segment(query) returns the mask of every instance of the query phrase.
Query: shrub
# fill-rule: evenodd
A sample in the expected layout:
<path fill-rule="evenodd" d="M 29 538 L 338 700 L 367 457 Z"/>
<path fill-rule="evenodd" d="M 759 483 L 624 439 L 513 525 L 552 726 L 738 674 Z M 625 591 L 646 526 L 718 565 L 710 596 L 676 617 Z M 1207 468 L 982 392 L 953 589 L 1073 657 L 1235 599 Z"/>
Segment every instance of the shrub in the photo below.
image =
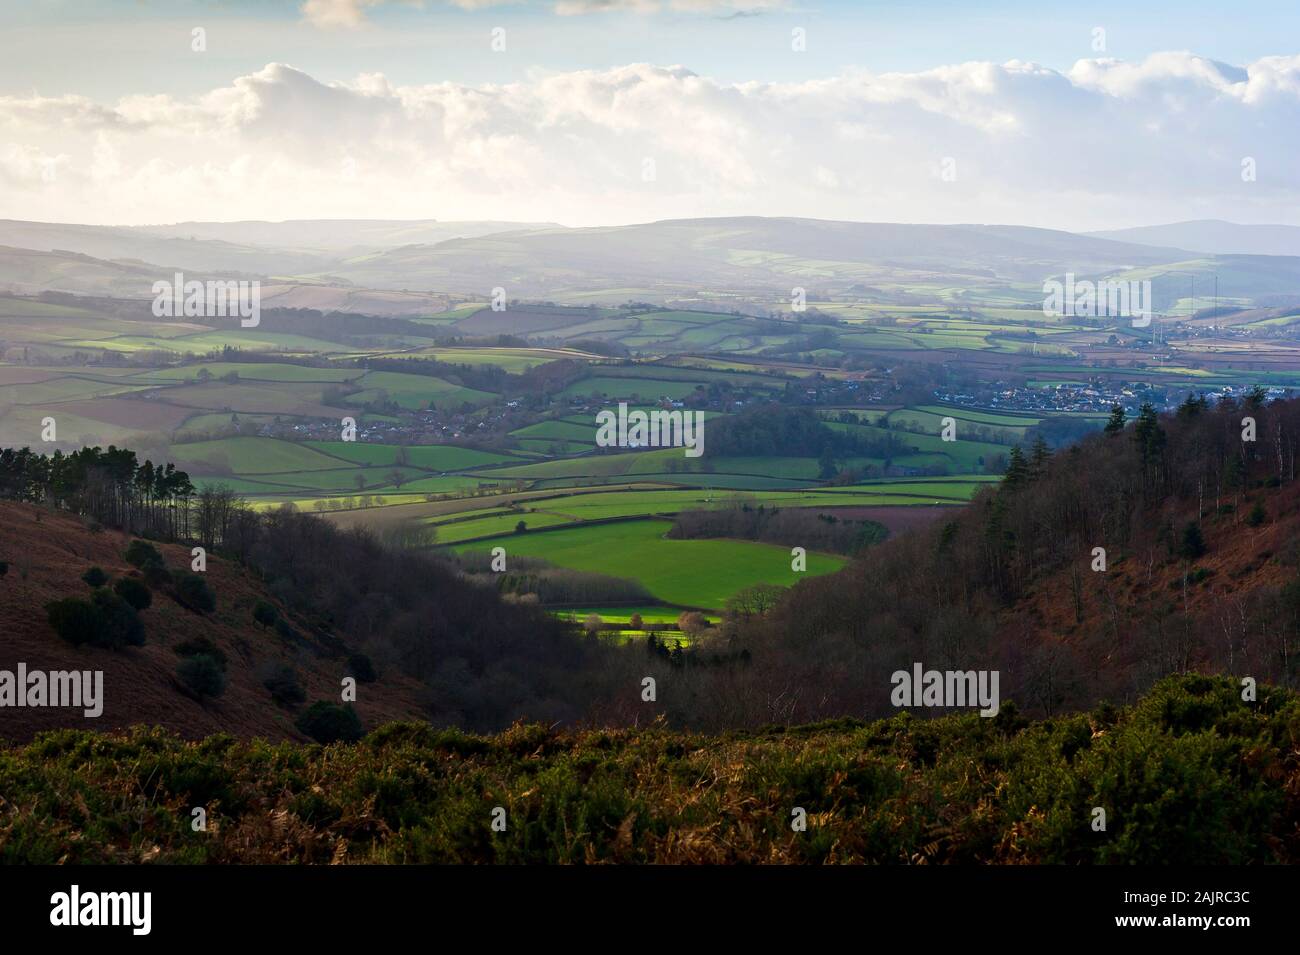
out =
<path fill-rule="evenodd" d="M 45 604 L 48 621 L 59 636 L 73 645 L 79 645 L 90 642 L 95 637 L 98 617 L 95 607 L 88 600 L 77 598 L 66 598 Z"/>
<path fill-rule="evenodd" d="M 263 681 L 264 687 L 269 690 L 274 701 L 278 705 L 292 707 L 302 704 L 306 699 L 306 695 L 298 680 L 296 672 L 286 664 L 278 664 Z"/>
<path fill-rule="evenodd" d="M 215 595 L 207 583 L 199 574 L 185 573 L 175 579 L 175 593 L 178 600 L 187 608 L 200 612 L 210 612 L 216 607 Z"/>
<path fill-rule="evenodd" d="M 174 651 L 178 656 L 187 657 L 205 655 L 215 659 L 224 671 L 227 663 L 227 658 L 224 652 L 209 638 L 205 636 L 198 636 L 182 642 L 174 647 Z"/>
<path fill-rule="evenodd" d="M 284 617 L 278 617 L 275 623 L 274 629 L 279 636 L 287 640 L 297 639 L 297 633 Z"/>
<path fill-rule="evenodd" d="M 125 577 L 118 580 L 112 590 L 136 610 L 140 611 L 148 608 L 152 601 L 152 594 L 148 587 L 140 581 L 131 577 Z"/>
<path fill-rule="evenodd" d="M 184 658 L 177 666 L 176 672 L 183 684 L 201 698 L 214 698 L 224 693 L 226 678 L 221 665 L 212 657 L 206 654 L 200 654 Z"/>
<path fill-rule="evenodd" d="M 252 614 L 254 621 L 263 626 L 271 626 L 275 624 L 279 618 L 278 612 L 274 606 L 268 602 L 259 599 L 253 609 Z"/>
<path fill-rule="evenodd" d="M 165 564 L 163 557 L 152 545 L 144 541 L 136 539 L 129 544 L 125 552 L 125 558 L 127 562 L 141 569 L 147 562 L 154 562 Z"/>
<path fill-rule="evenodd" d="M 105 585 L 109 579 L 108 575 L 98 566 L 94 566 L 89 569 L 81 576 L 81 580 L 92 588 L 97 588 Z"/>
<path fill-rule="evenodd" d="M 7 574 L 9 565 L 7 561 L 0 561 L 0 578 L 4 578 Z"/>
<path fill-rule="evenodd" d="M 143 626 L 134 607 L 119 596 L 105 589 L 97 589 L 92 596 L 92 602 L 99 615 L 96 635 L 92 642 L 95 646 L 113 649 L 143 645 L 145 641 Z"/>
<path fill-rule="evenodd" d="M 369 657 L 361 653 L 353 653 L 348 658 L 348 666 L 359 683 L 373 683 L 377 678 L 377 674 Z"/>
<path fill-rule="evenodd" d="M 172 574 L 162 561 L 147 561 L 141 569 L 145 579 L 149 586 L 155 589 L 160 589 L 173 584 Z"/>
<path fill-rule="evenodd" d="M 1245 522 L 1252 527 L 1258 527 L 1267 521 L 1267 512 L 1262 502 L 1256 501 Z"/>
<path fill-rule="evenodd" d="M 339 741 L 352 742 L 361 739 L 364 734 L 361 721 L 352 707 L 321 701 L 317 701 L 299 716 L 295 724 L 301 732 L 323 745 Z"/>

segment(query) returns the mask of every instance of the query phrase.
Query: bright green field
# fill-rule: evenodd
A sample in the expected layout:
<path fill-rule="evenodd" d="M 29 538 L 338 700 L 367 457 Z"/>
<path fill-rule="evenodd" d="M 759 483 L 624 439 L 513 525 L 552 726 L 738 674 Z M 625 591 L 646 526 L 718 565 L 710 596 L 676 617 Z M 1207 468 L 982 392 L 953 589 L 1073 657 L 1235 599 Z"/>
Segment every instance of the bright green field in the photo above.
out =
<path fill-rule="evenodd" d="M 659 599 L 682 605 L 721 609 L 729 596 L 746 587 L 760 582 L 792 586 L 802 575 L 791 570 L 791 556 L 788 548 L 752 542 L 727 540 L 668 540 L 662 536 L 671 526 L 665 521 L 643 520 L 516 535 L 501 544 L 509 554 L 542 558 L 563 567 L 637 579 Z M 808 553 L 808 575 L 833 572 L 845 563 L 841 557 Z M 483 551 L 482 544 L 456 546 L 459 552 Z"/>

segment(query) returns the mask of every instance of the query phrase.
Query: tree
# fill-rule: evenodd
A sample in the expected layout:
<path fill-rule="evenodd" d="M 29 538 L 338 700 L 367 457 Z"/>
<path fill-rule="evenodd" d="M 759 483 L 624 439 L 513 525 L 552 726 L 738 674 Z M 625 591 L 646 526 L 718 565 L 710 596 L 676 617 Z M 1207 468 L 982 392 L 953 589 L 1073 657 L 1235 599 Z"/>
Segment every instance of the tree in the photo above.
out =
<path fill-rule="evenodd" d="M 598 614 L 592 613 L 585 618 L 583 626 L 590 636 L 601 630 L 604 624 L 603 620 Z"/>
<path fill-rule="evenodd" d="M 629 623 L 629 629 L 636 630 L 643 630 L 643 619 L 641 614 L 637 613 L 633 613 L 630 618 Z"/>
<path fill-rule="evenodd" d="M 1252 527 L 1258 527 L 1267 521 L 1267 512 L 1262 501 L 1256 501 L 1247 518 L 1247 524 Z"/>
<path fill-rule="evenodd" d="M 1184 529 L 1179 549 L 1180 556 L 1190 561 L 1199 558 L 1207 551 L 1200 528 L 1196 521 L 1192 521 L 1187 524 Z"/>
<path fill-rule="evenodd" d="M 1110 418 L 1106 423 L 1105 432 L 1112 437 L 1118 434 L 1122 434 L 1125 429 L 1125 407 L 1121 404 L 1117 404 L 1110 406 Z"/>
<path fill-rule="evenodd" d="M 823 447 L 819 460 L 819 477 L 824 480 L 828 480 L 834 477 L 837 472 L 833 450 L 829 444 Z"/>
<path fill-rule="evenodd" d="M 276 622 L 279 616 L 277 609 L 267 601 L 259 600 L 254 606 L 252 613 L 254 621 L 262 626 L 267 627 L 273 626 Z"/>
<path fill-rule="evenodd" d="M 388 483 L 393 485 L 400 490 L 401 486 L 407 481 L 406 476 L 404 472 L 398 468 L 394 468 L 386 473 L 385 477 Z"/>
<path fill-rule="evenodd" d="M 526 522 L 523 519 L 517 522 L 513 533 L 520 534 L 526 532 L 527 528 Z"/>
<path fill-rule="evenodd" d="M 696 637 L 708 627 L 708 623 L 703 614 L 695 611 L 686 611 L 679 615 L 677 622 L 679 630 L 691 637 Z"/>

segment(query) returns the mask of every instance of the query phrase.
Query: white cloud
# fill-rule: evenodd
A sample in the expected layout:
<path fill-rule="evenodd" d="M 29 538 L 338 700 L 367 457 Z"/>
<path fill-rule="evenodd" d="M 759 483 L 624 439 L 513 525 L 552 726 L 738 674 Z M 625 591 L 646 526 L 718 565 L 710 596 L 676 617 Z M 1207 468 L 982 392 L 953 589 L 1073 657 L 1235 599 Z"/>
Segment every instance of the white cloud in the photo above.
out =
<path fill-rule="evenodd" d="M 1160 53 L 1139 62 L 1083 60 L 1064 73 L 1024 62 L 955 64 L 915 73 L 853 73 L 794 83 L 723 83 L 683 68 L 646 65 L 539 75 L 527 82 L 475 86 L 453 83 L 401 87 L 375 72 L 346 83 L 324 83 L 288 65 L 271 64 L 198 97 L 140 94 L 103 104 L 81 96 L 0 96 L 0 202 L 9 217 L 109 222 L 157 222 L 193 219 L 356 217 L 537 219 L 586 224 L 700 215 L 765 214 L 903 221 L 1003 221 L 1082 229 L 1209 216 L 1249 221 L 1295 220 L 1300 186 L 1300 56 L 1269 57 L 1239 68 L 1183 53 Z M 1257 181 L 1242 182 L 1239 166 L 1246 155 L 1257 161 Z M 654 181 L 642 180 L 646 159 L 654 160 Z"/>

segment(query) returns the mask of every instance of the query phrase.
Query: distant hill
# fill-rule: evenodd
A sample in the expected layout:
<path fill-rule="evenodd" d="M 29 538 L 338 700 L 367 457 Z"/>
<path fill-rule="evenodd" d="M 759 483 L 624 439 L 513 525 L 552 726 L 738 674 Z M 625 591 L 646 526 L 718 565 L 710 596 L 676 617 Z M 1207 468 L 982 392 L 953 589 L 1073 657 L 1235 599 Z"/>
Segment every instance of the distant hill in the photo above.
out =
<path fill-rule="evenodd" d="M 1152 246 L 1171 246 L 1215 255 L 1232 254 L 1277 255 L 1300 256 L 1300 227 L 1280 224 L 1240 224 L 1219 220 L 1191 220 L 1178 223 L 1087 233 L 1096 238 Z"/>
<path fill-rule="evenodd" d="M 611 227 L 542 230 L 449 240 L 435 245 L 403 247 L 346 263 L 335 272 L 361 285 L 485 290 L 499 285 L 513 295 L 565 298 L 565 294 L 609 292 L 615 300 L 626 300 L 630 291 L 728 287 L 785 289 L 795 285 L 842 289 L 854 285 L 927 284 L 959 281 L 975 289 L 1013 282 L 1041 283 L 1046 277 L 1067 271 L 1084 274 L 1190 258 L 1186 251 L 1105 240 L 1058 231 L 1013 226 L 862 223 L 794 218 L 743 217 L 677 220 Z"/>

